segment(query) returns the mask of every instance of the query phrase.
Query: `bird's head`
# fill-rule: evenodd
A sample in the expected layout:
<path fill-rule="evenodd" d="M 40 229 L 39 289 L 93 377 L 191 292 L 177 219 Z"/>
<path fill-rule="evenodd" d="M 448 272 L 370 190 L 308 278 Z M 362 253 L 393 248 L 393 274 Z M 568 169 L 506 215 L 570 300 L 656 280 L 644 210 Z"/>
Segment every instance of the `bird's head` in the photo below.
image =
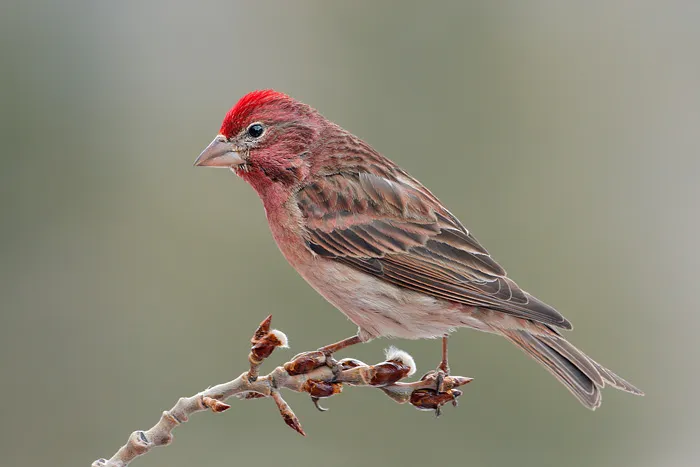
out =
<path fill-rule="evenodd" d="M 323 128 L 325 120 L 312 108 L 284 94 L 271 90 L 261 90 L 251 92 L 240 99 L 226 114 L 218 134 L 196 160 L 195 165 L 200 166 L 229 168 L 252 185 L 259 193 L 271 185 L 291 187 L 305 179 L 309 171 L 309 150 Z"/>

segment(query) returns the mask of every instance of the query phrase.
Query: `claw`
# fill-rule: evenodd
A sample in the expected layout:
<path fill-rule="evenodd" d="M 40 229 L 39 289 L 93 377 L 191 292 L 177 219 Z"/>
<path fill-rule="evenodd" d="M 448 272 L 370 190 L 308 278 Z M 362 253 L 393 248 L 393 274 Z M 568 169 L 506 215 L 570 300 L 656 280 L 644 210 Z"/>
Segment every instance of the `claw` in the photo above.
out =
<path fill-rule="evenodd" d="M 316 408 L 318 410 L 321 412 L 325 412 L 329 410 L 328 408 L 325 408 L 321 406 L 319 402 L 321 398 L 317 397 L 313 397 L 313 395 L 311 398 L 312 402 Z"/>
<path fill-rule="evenodd" d="M 302 391 L 308 392 L 314 405 L 319 411 L 324 412 L 329 410 L 319 405 L 319 399 L 329 397 L 342 392 L 342 384 L 340 383 L 327 382 L 323 381 L 307 380 L 302 387 Z"/>

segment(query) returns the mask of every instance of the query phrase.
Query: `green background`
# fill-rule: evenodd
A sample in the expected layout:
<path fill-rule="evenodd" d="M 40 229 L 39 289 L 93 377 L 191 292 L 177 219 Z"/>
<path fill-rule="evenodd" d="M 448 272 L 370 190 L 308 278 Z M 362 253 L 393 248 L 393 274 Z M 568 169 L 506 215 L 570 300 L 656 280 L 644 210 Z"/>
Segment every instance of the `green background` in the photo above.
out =
<path fill-rule="evenodd" d="M 379 391 L 353 387 L 325 403 L 332 411 L 318 414 L 304 395 L 286 394 L 309 436 L 302 438 L 283 425 L 271 401 L 234 402 L 224 415 L 199 414 L 175 432 L 175 442 L 135 462 L 138 466 L 245 465 L 260 463 L 291 466 L 426 465 L 511 466 L 691 466 L 700 464 L 698 417 L 698 214 L 700 162 L 700 2 L 582 2 L 530 1 L 457 2 L 9 1 L 0 6 L 0 214 L 0 464 L 11 466 L 79 466 L 113 454 L 133 430 L 149 428 L 178 398 L 231 378 L 244 370 L 250 333 L 269 312 L 291 339 L 292 350 L 275 353 L 264 369 L 353 333 L 356 329 L 299 278 L 273 245 L 259 200 L 251 188 L 228 172 L 192 168 L 193 160 L 216 133 L 225 111 L 250 89 L 273 87 L 308 103 L 397 162 L 433 190 L 523 287 L 558 308 L 577 326 L 571 341 L 648 393 L 643 399 L 606 389 L 602 409 L 590 413 L 538 365 L 502 339 L 462 329 L 451 341 L 453 372 L 474 377 L 456 411 L 448 407 L 441 419 L 392 402 Z M 440 358 L 438 341 L 395 341 L 415 357 L 422 372 L 434 367 Z M 377 362 L 389 341 L 377 340 L 342 354 Z"/>

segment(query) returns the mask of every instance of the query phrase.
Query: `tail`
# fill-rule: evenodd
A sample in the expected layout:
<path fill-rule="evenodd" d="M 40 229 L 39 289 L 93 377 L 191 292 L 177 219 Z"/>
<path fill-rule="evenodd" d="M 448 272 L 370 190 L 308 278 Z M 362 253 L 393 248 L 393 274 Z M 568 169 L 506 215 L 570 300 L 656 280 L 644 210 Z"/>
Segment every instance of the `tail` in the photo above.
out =
<path fill-rule="evenodd" d="M 609 370 L 600 365 L 553 331 L 546 333 L 534 333 L 524 330 L 500 329 L 500 333 L 523 350 L 541 364 L 561 382 L 565 385 L 570 392 L 587 408 L 594 410 L 601 405 L 601 389 L 607 385 L 637 395 L 643 395 L 643 392 Z"/>

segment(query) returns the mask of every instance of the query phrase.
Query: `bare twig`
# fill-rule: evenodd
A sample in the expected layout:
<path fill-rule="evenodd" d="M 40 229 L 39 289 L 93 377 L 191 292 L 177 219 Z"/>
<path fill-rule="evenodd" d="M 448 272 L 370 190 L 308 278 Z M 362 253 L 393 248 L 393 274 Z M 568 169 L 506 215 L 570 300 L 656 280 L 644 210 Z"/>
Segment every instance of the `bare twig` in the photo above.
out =
<path fill-rule="evenodd" d="M 260 324 L 251 341 L 251 351 L 249 355 L 250 369 L 231 381 L 215 386 L 189 397 L 180 398 L 170 410 L 163 412 L 158 423 L 148 430 L 133 432 L 126 443 L 109 459 L 99 459 L 92 463 L 92 467 L 125 467 L 137 457 L 146 453 L 154 447 L 167 445 L 172 441 L 174 428 L 187 421 L 190 415 L 207 410 L 217 413 L 226 411 L 231 407 L 224 402 L 233 396 L 243 399 L 272 398 L 286 424 L 302 435 L 305 434 L 298 419 L 279 391 L 284 388 L 297 392 L 308 393 L 316 405 L 320 398 L 325 398 L 340 393 L 343 385 L 377 387 L 398 403 L 409 403 L 420 410 L 432 410 L 439 415 L 441 407 L 449 402 L 455 404 L 462 392 L 456 388 L 470 382 L 472 378 L 440 375 L 436 371 L 430 372 L 416 382 L 404 383 L 399 381 L 415 373 L 415 365 L 411 356 L 394 348 L 387 349 L 386 361 L 371 366 L 354 359 L 346 359 L 330 364 L 328 356 L 318 351 L 303 353 L 264 376 L 259 376 L 259 367 L 275 348 L 287 346 L 287 337 L 279 330 L 270 330 L 271 315 Z"/>

